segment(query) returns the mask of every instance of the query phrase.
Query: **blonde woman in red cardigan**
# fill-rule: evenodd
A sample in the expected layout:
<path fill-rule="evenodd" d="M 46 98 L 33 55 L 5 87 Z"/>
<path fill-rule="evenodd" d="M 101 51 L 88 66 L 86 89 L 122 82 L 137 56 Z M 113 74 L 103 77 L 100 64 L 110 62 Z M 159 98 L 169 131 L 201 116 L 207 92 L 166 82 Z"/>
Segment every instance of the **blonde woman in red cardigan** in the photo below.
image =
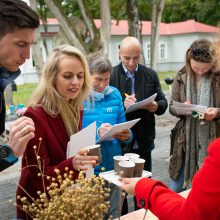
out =
<path fill-rule="evenodd" d="M 75 47 L 68 45 L 63 45 L 54 49 L 45 64 L 43 71 L 41 80 L 31 98 L 30 106 L 25 113 L 25 116 L 29 117 L 35 122 L 35 137 L 29 142 L 22 159 L 22 171 L 16 196 L 38 198 L 37 193 L 39 191 L 44 192 L 44 187 L 41 179 L 38 175 L 39 171 L 38 158 L 40 159 L 42 170 L 44 176 L 56 177 L 55 169 L 59 170 L 62 177 L 65 172 L 66 167 L 74 171 L 74 179 L 78 178 L 78 170 L 84 170 L 86 164 L 95 164 L 98 157 L 90 156 L 86 155 L 86 150 L 78 152 L 76 156 L 66 159 L 66 149 L 71 135 L 77 132 L 81 129 L 82 113 L 80 109 L 85 99 L 89 97 L 90 83 L 90 76 L 87 62 L 83 54 Z M 18 208 L 17 211 L 17 219 L 32 219 L 27 214 Z M 45 186 L 50 185 L 45 177 Z"/>
<path fill-rule="evenodd" d="M 127 178 L 121 179 L 124 184 L 121 188 L 130 194 L 136 195 L 138 205 L 143 208 L 148 209 L 153 213 L 161 220 L 220 220 L 220 138 L 218 138 L 209 145 L 208 151 L 208 155 L 199 171 L 194 175 L 191 191 L 186 199 L 174 192 L 170 190 L 162 183 L 158 181 L 148 178 L 143 178 L 139 179 L 135 178 L 125 179 Z"/>

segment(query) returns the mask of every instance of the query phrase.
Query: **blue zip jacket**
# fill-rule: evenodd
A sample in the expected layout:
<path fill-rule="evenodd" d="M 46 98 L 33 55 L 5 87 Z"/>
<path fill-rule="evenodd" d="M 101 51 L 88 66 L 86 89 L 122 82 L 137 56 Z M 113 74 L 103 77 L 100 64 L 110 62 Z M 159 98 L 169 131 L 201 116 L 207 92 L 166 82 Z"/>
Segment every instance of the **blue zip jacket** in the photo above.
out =
<path fill-rule="evenodd" d="M 103 93 L 98 93 L 94 92 L 90 96 L 90 104 L 89 108 L 87 104 L 88 103 L 84 102 L 84 110 L 82 123 L 83 129 L 95 121 L 97 126 L 96 139 L 97 140 L 100 138 L 98 134 L 98 130 L 102 123 L 109 123 L 112 125 L 124 122 L 126 121 L 124 109 L 120 92 L 114 87 L 107 86 Z M 121 146 L 122 141 L 120 141 L 117 139 L 108 141 L 104 141 L 101 143 L 102 163 L 98 166 L 95 167 L 95 174 L 99 173 L 102 167 L 104 167 L 105 171 L 114 170 L 114 164 L 113 157 L 116 155 L 122 155 L 122 151 Z M 123 141 L 123 143 L 130 143 L 133 137 L 131 130 L 130 132 L 130 139 L 127 141 Z"/>

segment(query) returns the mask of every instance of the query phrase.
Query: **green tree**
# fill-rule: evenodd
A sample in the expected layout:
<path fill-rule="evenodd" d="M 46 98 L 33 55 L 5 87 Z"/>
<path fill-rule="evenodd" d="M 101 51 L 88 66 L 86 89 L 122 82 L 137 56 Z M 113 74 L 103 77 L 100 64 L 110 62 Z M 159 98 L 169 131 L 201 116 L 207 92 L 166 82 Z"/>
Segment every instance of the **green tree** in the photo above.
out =
<path fill-rule="evenodd" d="M 199 22 L 205 23 L 207 24 L 217 26 L 220 20 L 220 13 L 219 15 L 220 7 L 220 1 L 218 0 L 208 0 L 210 1 L 204 0 L 165 0 L 165 6 L 162 18 L 163 23 L 164 22 L 177 22 L 185 20 L 193 19 Z"/>

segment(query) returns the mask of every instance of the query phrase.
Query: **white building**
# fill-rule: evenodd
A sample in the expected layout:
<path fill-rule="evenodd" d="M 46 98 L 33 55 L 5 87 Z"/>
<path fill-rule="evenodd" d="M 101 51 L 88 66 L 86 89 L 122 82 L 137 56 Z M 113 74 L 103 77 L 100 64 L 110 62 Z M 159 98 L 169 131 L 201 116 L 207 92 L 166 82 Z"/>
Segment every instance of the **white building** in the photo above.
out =
<path fill-rule="evenodd" d="M 193 41 L 203 38 L 213 41 L 216 37 L 219 32 L 219 28 L 197 22 L 193 20 L 188 20 L 188 21 L 173 23 L 160 23 L 160 35 L 158 48 L 157 67 L 157 71 L 176 71 L 180 69 L 184 64 L 184 59 L 185 53 Z M 118 47 L 121 41 L 124 37 L 128 35 L 128 26 L 127 21 L 121 20 L 117 25 L 117 21 L 113 20 L 112 23 L 111 38 L 111 42 L 109 46 L 110 50 L 109 57 L 113 65 L 119 64 Z M 61 44 L 65 42 L 64 38 L 58 36 L 59 28 L 59 24 L 56 19 L 48 19 L 48 31 L 49 32 L 45 33 L 42 25 L 40 27 L 41 36 L 46 38 L 47 43 L 49 51 L 54 47 Z M 17 84 L 30 83 L 38 81 L 38 77 L 35 73 L 35 69 L 33 60 L 32 58 L 23 65 L 21 67 L 22 74 L 16 81 Z M 143 47 L 146 64 L 149 65 L 150 61 L 150 45 L 151 25 L 151 21 L 143 21 L 142 25 Z M 46 57 L 45 52 L 42 45 L 42 55 L 45 60 Z M 100 20 L 95 20 L 97 27 L 100 27 Z"/>

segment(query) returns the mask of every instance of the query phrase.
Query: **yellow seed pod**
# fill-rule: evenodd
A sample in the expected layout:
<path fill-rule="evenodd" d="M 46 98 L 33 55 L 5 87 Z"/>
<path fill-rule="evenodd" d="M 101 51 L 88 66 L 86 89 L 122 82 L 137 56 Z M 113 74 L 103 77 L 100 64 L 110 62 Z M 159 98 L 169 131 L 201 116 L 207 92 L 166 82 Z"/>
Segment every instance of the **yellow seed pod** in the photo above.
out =
<path fill-rule="evenodd" d="M 54 171 L 58 176 L 60 174 L 60 170 L 56 168 L 55 167 Z"/>
<path fill-rule="evenodd" d="M 103 166 L 101 169 L 102 172 L 106 170 L 105 166 L 104 168 Z"/>

